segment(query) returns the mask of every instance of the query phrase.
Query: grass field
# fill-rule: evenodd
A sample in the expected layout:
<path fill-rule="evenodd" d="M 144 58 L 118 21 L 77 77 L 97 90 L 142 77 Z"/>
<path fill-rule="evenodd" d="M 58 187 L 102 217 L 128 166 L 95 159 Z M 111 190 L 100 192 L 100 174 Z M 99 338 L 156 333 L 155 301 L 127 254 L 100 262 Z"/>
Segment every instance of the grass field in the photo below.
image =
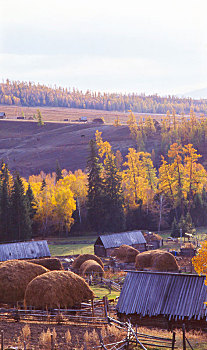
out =
<path fill-rule="evenodd" d="M 69 255 L 86 254 L 94 254 L 94 245 L 92 244 L 59 244 L 53 245 L 49 244 L 49 249 L 52 256 L 65 256 Z"/>
<path fill-rule="evenodd" d="M 91 286 L 91 287 L 94 292 L 96 296 L 97 297 L 102 300 L 103 296 L 107 296 L 109 300 L 110 299 L 116 299 L 114 298 L 119 297 L 120 293 L 120 292 L 112 290 L 110 294 L 109 288 L 108 290 L 106 287 L 95 286 Z"/>

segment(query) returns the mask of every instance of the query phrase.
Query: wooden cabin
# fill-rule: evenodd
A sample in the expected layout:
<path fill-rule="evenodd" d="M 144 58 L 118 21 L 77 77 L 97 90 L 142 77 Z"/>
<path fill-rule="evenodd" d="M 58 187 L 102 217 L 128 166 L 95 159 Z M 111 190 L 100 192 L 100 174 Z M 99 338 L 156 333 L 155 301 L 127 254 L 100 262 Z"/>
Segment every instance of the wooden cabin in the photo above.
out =
<path fill-rule="evenodd" d="M 130 319 L 132 323 L 141 326 L 157 327 L 169 329 L 180 327 L 185 323 L 186 329 L 207 329 L 207 309 L 205 303 L 207 300 L 207 287 L 204 282 L 206 276 L 199 276 L 195 274 L 182 274 L 178 273 L 129 271 L 126 276 L 122 290 L 116 307 L 118 316 L 122 320 Z"/>
<path fill-rule="evenodd" d="M 146 241 L 141 231 L 128 231 L 130 232 L 114 233 L 115 234 L 102 235 L 98 237 L 94 245 L 94 251 L 95 255 L 102 257 L 106 257 L 110 256 L 114 249 L 119 247 L 124 244 L 131 246 L 137 249 L 141 252 L 147 250 L 146 245 Z"/>

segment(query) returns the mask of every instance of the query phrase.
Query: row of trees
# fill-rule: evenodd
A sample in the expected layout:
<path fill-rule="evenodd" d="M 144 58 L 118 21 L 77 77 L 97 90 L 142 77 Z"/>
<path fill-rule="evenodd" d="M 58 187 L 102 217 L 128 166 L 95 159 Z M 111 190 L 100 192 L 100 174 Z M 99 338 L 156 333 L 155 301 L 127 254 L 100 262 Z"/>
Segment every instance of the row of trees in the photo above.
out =
<path fill-rule="evenodd" d="M 205 165 L 206 156 L 207 136 L 207 118 L 203 117 L 197 118 L 192 108 L 190 111 L 189 117 L 184 117 L 178 118 L 173 109 L 172 115 L 168 110 L 166 117 L 162 118 L 159 122 L 150 116 L 144 118 L 146 119 L 141 118 L 137 121 L 134 114 L 130 112 L 127 122 L 129 127 L 132 139 L 135 141 L 136 149 L 140 151 L 151 151 L 153 161 L 157 168 L 160 164 L 161 158 L 162 155 L 167 156 L 169 148 L 174 142 L 183 146 L 187 144 L 191 144 L 204 156 L 202 161 Z"/>
<path fill-rule="evenodd" d="M 42 106 L 65 107 L 74 108 L 93 109 L 113 111 L 127 111 L 131 108 L 134 112 L 145 113 L 167 113 L 168 110 L 174 109 L 178 114 L 189 113 L 193 104 L 195 112 L 200 113 L 206 113 L 207 101 L 205 100 L 193 100 L 190 98 L 179 98 L 174 96 L 162 97 L 157 95 L 145 96 L 145 94 L 138 95 L 134 93 L 130 94 L 90 92 L 88 89 L 85 93 L 76 89 L 70 89 L 58 87 L 51 87 L 38 84 L 15 81 L 10 81 L 7 79 L 6 83 L 0 83 L 0 103 L 9 105 L 36 106 Z"/>

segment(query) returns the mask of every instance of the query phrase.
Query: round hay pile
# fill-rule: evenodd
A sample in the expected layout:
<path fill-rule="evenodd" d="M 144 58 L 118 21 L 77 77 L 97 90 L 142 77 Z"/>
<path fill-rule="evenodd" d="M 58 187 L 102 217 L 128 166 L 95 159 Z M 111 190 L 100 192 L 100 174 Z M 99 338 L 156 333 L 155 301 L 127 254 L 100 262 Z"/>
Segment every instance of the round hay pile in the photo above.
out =
<path fill-rule="evenodd" d="M 184 249 L 196 249 L 196 247 L 190 242 L 188 242 L 184 244 L 185 245 L 180 248 Z"/>
<path fill-rule="evenodd" d="M 158 241 L 162 240 L 162 237 L 160 235 L 153 233 L 148 234 L 144 233 L 144 237 L 147 243 L 149 244 L 149 243 L 154 241 Z"/>
<path fill-rule="evenodd" d="M 80 272 L 84 277 L 84 275 L 93 274 L 101 276 L 103 276 L 104 272 L 104 271 L 101 265 L 100 265 L 94 260 L 86 260 L 80 267 Z"/>
<path fill-rule="evenodd" d="M 3 303 L 15 304 L 19 301 L 23 301 L 26 288 L 29 282 L 39 275 L 40 275 L 45 273 L 49 271 L 45 267 L 28 262 L 16 260 L 10 260 L 0 264 L 0 302 Z"/>
<path fill-rule="evenodd" d="M 93 260 L 97 262 L 102 268 L 104 267 L 103 263 L 101 259 L 95 255 L 91 254 L 81 254 L 83 255 L 79 255 L 74 261 L 72 265 L 72 268 L 75 270 L 79 271 L 80 267 L 85 261 L 89 260 Z"/>
<path fill-rule="evenodd" d="M 42 258 L 38 259 L 34 259 L 26 260 L 32 263 L 40 265 L 45 267 L 49 270 L 64 270 L 63 266 L 61 262 L 58 258 Z"/>
<path fill-rule="evenodd" d="M 121 245 L 119 248 L 115 248 L 113 252 L 112 253 L 117 259 L 126 263 L 131 263 L 135 262 L 135 259 L 136 257 L 140 252 L 136 249 L 135 248 L 124 244 L 125 245 Z"/>
<path fill-rule="evenodd" d="M 136 257 L 135 267 L 137 270 L 141 270 L 147 268 L 151 270 L 167 272 L 175 272 L 179 270 L 179 267 L 175 258 L 172 254 L 165 251 L 159 250 L 151 250 L 153 251 L 149 251 L 141 253 Z"/>
<path fill-rule="evenodd" d="M 37 277 L 30 282 L 27 287 L 25 294 L 25 305 L 35 307 L 36 309 L 59 308 L 71 308 L 77 306 L 79 306 L 81 302 L 89 300 L 93 298 L 94 294 L 93 292 L 84 280 L 84 279 L 72 272 L 66 271 L 51 271 L 43 275 Z"/>

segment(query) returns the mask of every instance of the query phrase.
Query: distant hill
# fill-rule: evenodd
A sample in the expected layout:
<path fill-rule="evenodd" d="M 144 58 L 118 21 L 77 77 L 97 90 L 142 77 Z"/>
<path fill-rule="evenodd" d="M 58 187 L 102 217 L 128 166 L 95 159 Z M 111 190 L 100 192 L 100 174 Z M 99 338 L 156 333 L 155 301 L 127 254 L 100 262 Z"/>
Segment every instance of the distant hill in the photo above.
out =
<path fill-rule="evenodd" d="M 207 88 L 203 88 L 203 89 L 194 90 L 184 94 L 185 95 L 182 95 L 183 98 L 187 98 L 188 97 L 195 99 L 206 99 L 207 101 Z"/>
<path fill-rule="evenodd" d="M 88 91 L 84 92 L 77 89 L 70 89 L 59 87 L 52 88 L 48 86 L 26 82 L 12 81 L 7 80 L 6 83 L 0 83 L 0 104 L 5 105 L 36 107 L 55 107 L 78 108 L 85 110 L 91 109 L 94 110 L 117 111 L 124 112 L 131 110 L 138 113 L 159 114 L 166 114 L 169 109 L 170 113 L 174 109 L 177 114 L 188 114 L 192 106 L 194 106 L 196 113 L 206 113 L 207 107 L 207 99 L 206 101 L 189 98 L 179 98 L 175 96 L 159 96 L 156 94 L 147 96 L 144 94 L 139 95 L 135 93 L 128 94 L 112 93 L 104 93 Z"/>

